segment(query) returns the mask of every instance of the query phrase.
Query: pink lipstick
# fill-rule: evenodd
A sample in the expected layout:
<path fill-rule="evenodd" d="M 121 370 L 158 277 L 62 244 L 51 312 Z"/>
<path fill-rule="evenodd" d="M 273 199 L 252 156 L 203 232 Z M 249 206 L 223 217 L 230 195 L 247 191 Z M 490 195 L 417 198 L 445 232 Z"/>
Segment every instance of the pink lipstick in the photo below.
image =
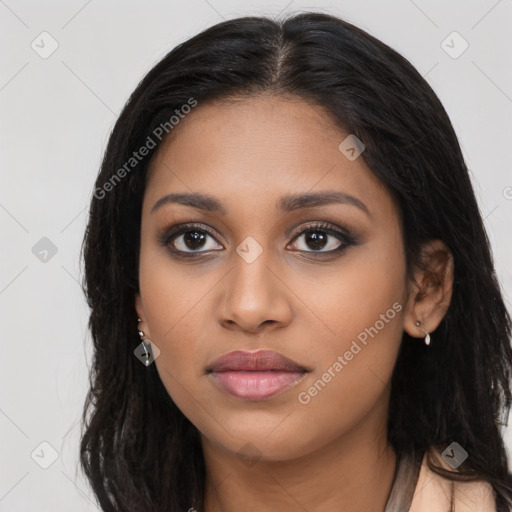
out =
<path fill-rule="evenodd" d="M 261 350 L 256 352 L 236 351 L 226 354 L 217 359 L 205 370 L 211 377 L 214 383 L 222 390 L 236 397 L 248 400 L 261 400 L 274 395 L 297 384 L 309 370 L 292 360 L 275 351 L 267 350 Z"/>

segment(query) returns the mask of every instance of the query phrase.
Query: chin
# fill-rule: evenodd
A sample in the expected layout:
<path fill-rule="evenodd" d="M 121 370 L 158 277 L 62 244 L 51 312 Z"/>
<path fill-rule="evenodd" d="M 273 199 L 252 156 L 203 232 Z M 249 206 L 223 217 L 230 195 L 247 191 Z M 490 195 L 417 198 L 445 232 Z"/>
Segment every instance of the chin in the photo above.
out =
<path fill-rule="evenodd" d="M 282 462 L 293 460 L 309 454 L 322 446 L 326 439 L 320 433 L 316 439 L 307 439 L 299 432 L 282 431 L 278 433 L 279 427 L 273 431 L 269 429 L 244 429 L 240 428 L 233 429 L 226 425 L 226 430 L 233 436 L 228 436 L 224 430 L 221 438 L 206 436 L 225 451 L 229 452 L 242 459 L 247 459 L 250 463 L 255 461 Z"/>

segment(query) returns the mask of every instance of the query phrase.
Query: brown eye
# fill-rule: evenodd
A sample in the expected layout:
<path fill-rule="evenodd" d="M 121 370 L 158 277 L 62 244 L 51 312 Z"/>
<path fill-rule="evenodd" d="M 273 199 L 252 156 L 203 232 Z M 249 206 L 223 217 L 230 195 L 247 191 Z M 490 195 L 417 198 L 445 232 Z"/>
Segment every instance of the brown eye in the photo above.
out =
<path fill-rule="evenodd" d="M 204 226 L 200 228 L 193 225 L 187 225 L 185 226 L 177 226 L 161 238 L 161 244 L 168 247 L 172 252 L 176 253 L 191 254 L 224 249 L 221 245 L 217 243 L 212 231 Z"/>
<path fill-rule="evenodd" d="M 181 235 L 183 238 L 180 244 L 188 248 L 194 250 L 202 249 L 205 244 L 206 239 L 207 235 L 197 230 L 192 231 L 188 231 Z M 180 250 L 185 250 L 182 248 L 177 248 Z M 176 245 L 176 238 L 174 241 Z"/>
<path fill-rule="evenodd" d="M 355 245 L 355 241 L 353 237 L 347 233 L 333 229 L 330 225 L 325 223 L 311 226 L 307 226 L 301 230 L 294 239 L 293 245 L 295 249 L 303 252 L 324 253 L 338 252 L 351 245 Z M 296 241 L 303 239 L 300 243 Z"/>

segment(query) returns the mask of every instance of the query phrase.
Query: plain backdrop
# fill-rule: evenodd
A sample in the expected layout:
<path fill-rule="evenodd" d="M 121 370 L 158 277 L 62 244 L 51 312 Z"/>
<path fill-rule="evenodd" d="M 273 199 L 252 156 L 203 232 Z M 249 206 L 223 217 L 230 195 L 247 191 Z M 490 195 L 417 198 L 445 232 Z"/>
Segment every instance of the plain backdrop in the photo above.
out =
<path fill-rule="evenodd" d="M 130 93 L 151 67 L 179 42 L 224 19 L 253 14 L 276 16 L 307 10 L 317 10 L 338 15 L 368 31 L 408 58 L 435 90 L 446 109 L 459 136 L 494 253 L 496 268 L 509 307 L 512 284 L 511 218 L 512 214 L 512 175 L 510 168 L 512 97 L 512 0 L 461 0 L 446 2 L 441 0 L 345 1 L 336 2 L 197 0 L 177 1 L 115 1 L 83 0 L 38 2 L 2 0 L 0 6 L 1 73 L 0 78 L 0 217 L 2 244 L 0 271 L 0 299 L 2 346 L 0 386 L 0 512 L 97 511 L 94 497 L 77 466 L 80 416 L 86 391 L 91 351 L 87 329 L 88 311 L 79 284 L 81 277 L 79 254 L 93 185 L 110 130 Z M 506 430 L 507 447 L 512 447 L 511 429 Z"/>

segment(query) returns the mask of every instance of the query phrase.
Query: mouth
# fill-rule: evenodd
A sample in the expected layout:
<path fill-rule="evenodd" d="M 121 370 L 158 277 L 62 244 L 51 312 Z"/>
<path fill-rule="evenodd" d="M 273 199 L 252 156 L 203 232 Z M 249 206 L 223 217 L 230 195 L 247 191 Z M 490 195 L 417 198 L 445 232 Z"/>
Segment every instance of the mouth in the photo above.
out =
<path fill-rule="evenodd" d="M 309 370 L 305 367 L 275 351 L 261 350 L 256 352 L 238 351 L 231 352 L 222 356 L 216 360 L 207 368 L 206 373 L 221 390 L 235 397 L 252 401 L 261 400 L 277 394 L 298 384 Z"/>

